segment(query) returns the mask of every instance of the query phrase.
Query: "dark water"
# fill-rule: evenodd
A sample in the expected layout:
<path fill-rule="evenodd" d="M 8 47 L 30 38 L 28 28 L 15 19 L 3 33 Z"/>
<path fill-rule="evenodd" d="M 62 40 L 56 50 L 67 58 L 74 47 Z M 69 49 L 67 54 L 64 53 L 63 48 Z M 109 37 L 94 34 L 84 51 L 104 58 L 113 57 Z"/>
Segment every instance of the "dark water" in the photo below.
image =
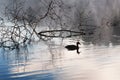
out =
<path fill-rule="evenodd" d="M 36 43 L 32 46 L 28 46 L 27 50 L 23 48 L 20 52 L 15 51 L 8 51 L 8 52 L 1 48 L 0 61 L 0 80 L 120 80 L 120 45 L 112 45 L 112 43 L 111 42 L 108 46 L 100 45 L 101 46 L 86 43 L 86 42 L 81 41 L 80 49 L 78 50 L 82 53 L 78 54 L 77 55 L 76 51 L 67 51 L 64 47 L 65 45 L 70 44 L 75 44 L 76 41 L 66 40 L 62 41 L 58 40 L 53 40 L 55 41 L 47 42 L 48 43 L 44 42 Z"/>

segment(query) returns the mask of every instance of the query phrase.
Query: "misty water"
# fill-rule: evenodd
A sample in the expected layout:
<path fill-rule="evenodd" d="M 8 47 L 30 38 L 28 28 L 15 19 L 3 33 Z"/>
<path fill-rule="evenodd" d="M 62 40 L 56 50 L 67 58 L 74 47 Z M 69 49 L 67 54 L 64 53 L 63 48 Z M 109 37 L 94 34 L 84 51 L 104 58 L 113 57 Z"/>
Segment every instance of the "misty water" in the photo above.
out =
<path fill-rule="evenodd" d="M 53 40 L 45 42 L 41 41 L 27 46 L 28 47 L 21 47 L 21 49 L 20 50 L 6 51 L 2 48 L 0 50 L 0 80 L 120 80 L 120 52 L 120 45 L 116 45 L 112 43 L 109 43 L 109 45 L 95 45 L 89 42 L 85 42 L 81 40 L 79 40 L 81 44 L 80 47 L 79 52 L 80 50 L 80 54 L 77 54 L 76 51 L 69 51 L 66 49 L 64 47 L 69 44 L 76 44 L 76 41 L 78 40 L 70 39 L 63 39 L 65 40 L 59 39 L 53 39 Z"/>

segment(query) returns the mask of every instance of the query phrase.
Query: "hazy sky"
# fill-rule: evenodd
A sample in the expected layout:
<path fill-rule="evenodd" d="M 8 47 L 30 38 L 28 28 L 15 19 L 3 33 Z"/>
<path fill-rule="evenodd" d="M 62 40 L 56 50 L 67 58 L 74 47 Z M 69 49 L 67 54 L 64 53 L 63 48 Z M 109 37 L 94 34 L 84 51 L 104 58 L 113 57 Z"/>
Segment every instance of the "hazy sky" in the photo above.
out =
<path fill-rule="evenodd" d="M 70 4 L 73 5 L 75 1 L 77 4 L 75 5 L 82 5 L 78 3 L 80 2 L 79 1 L 87 2 L 88 1 L 91 3 L 90 8 L 92 8 L 95 13 L 97 17 L 106 16 L 110 15 L 110 13 L 111 15 L 113 11 L 117 13 L 118 12 L 119 12 L 120 5 L 119 7 L 120 0 L 64 0 L 65 2 Z M 1 15 L 1 11 L 3 13 L 4 6 L 7 5 L 7 1 L 10 1 L 8 0 L 0 0 L 0 11 L 1 9 L 0 13 Z M 35 7 L 39 6 L 38 0 L 26 0 L 24 1 L 28 1 L 30 2 L 25 5 L 37 6 Z"/>

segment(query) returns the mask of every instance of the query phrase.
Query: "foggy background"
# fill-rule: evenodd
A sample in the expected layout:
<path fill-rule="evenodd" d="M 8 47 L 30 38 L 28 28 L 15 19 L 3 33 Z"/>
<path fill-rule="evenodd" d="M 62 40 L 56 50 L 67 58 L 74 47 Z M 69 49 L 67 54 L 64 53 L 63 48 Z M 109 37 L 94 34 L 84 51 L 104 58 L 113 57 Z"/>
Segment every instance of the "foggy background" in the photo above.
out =
<path fill-rule="evenodd" d="M 59 15 L 61 18 L 61 22 L 62 26 L 60 28 L 59 26 L 61 25 L 55 25 L 54 26 L 55 22 L 52 23 L 52 29 L 69 29 L 77 31 L 80 31 L 80 29 L 84 28 L 88 28 L 91 29 L 95 28 L 93 37 L 90 41 L 97 43 L 101 42 L 104 43 L 109 43 L 111 40 L 111 38 L 113 35 L 118 36 L 120 35 L 119 30 L 120 30 L 119 26 L 120 6 L 120 1 L 118 0 L 63 0 L 64 6 L 61 7 L 61 9 L 57 8 L 55 9 L 58 16 Z M 46 3 L 50 2 L 48 1 L 50 0 L 43 2 L 45 3 L 41 3 L 42 0 L 20 0 L 26 3 L 24 5 L 24 10 L 25 10 L 29 7 L 31 7 L 33 9 L 32 14 L 36 16 L 35 17 L 42 15 L 46 10 L 45 6 L 49 6 Z M 13 1 L 11 0 L 0 0 L 0 9 L 1 9 L 0 13 L 2 18 L 4 18 L 5 15 L 4 14 L 5 7 L 10 3 Z M 47 18 L 38 26 L 48 26 L 51 20 L 48 18 Z M 41 28 L 37 28 L 38 30 L 39 32 Z M 83 14 L 82 15 L 79 13 L 83 12 Z M 115 20 L 117 16 L 117 21 L 115 21 Z M 59 0 L 58 3 L 59 5 Z M 59 23 L 58 21 L 57 23 Z M 45 29 L 47 29 L 46 27 Z M 40 6 L 42 7 L 39 7 Z M 44 9 L 41 9 L 42 8 Z"/>

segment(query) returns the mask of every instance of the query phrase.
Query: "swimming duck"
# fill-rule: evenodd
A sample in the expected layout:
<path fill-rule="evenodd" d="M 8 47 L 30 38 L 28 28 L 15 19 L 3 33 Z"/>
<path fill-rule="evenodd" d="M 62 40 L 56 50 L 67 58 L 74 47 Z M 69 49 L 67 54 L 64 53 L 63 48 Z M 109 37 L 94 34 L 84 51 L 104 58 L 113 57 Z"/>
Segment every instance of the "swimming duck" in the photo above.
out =
<path fill-rule="evenodd" d="M 77 42 L 76 45 L 69 45 L 65 46 L 66 49 L 71 50 L 77 50 L 78 55 L 80 53 L 79 50 L 79 46 L 80 42 Z"/>

